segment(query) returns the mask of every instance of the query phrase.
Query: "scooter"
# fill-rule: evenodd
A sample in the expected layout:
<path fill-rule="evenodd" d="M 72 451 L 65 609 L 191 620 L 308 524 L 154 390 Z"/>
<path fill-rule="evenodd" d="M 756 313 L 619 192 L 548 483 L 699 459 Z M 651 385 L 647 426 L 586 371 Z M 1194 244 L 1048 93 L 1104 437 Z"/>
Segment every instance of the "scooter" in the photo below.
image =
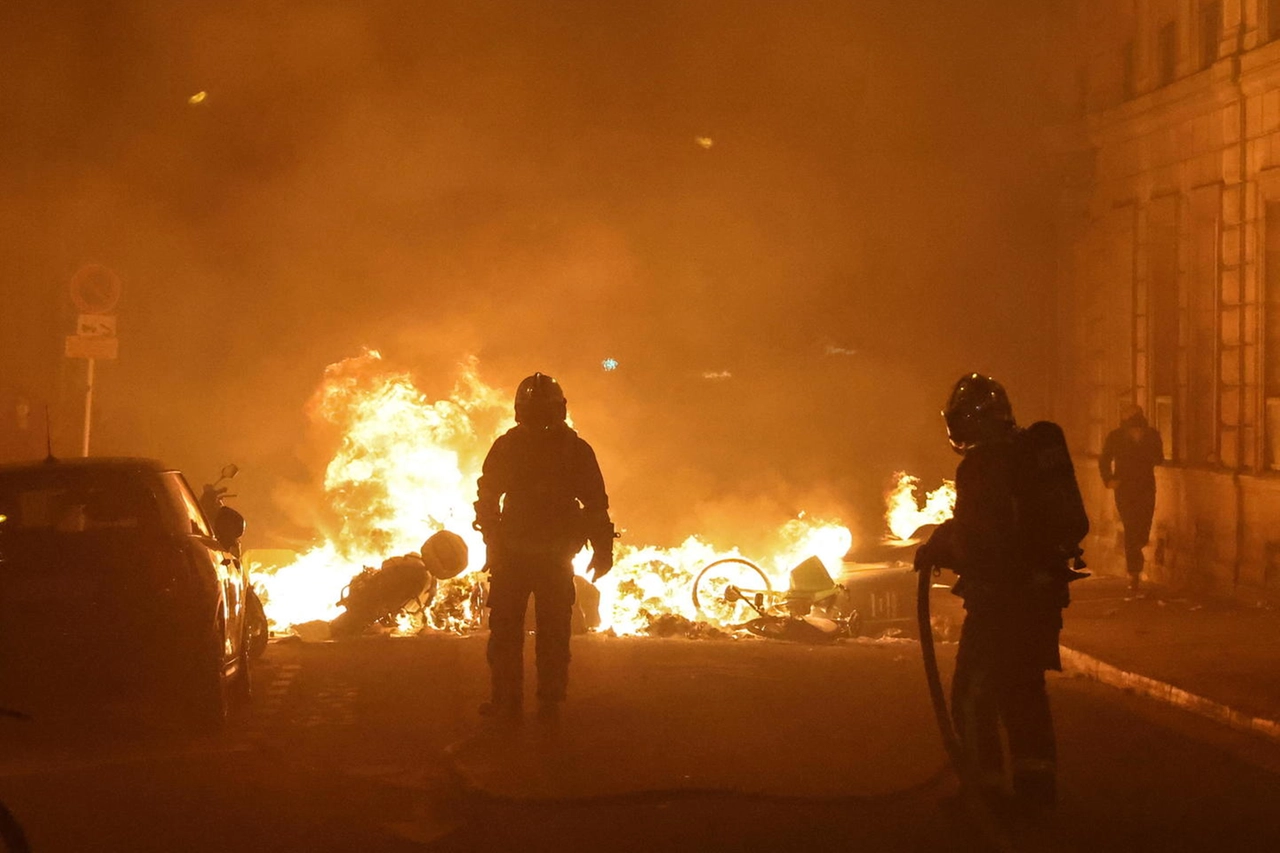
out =
<path fill-rule="evenodd" d="M 251 581 L 246 594 L 247 648 L 250 659 L 257 659 L 265 652 L 269 637 L 269 628 L 262 603 Z M 234 478 L 239 472 L 238 466 L 233 463 L 223 467 L 217 480 L 204 486 L 200 498 L 200 504 L 207 518 L 215 517 L 219 508 L 225 505 L 224 499 L 237 497 L 233 494 L 228 494 L 229 486 L 219 485 Z M 237 542 L 233 550 L 233 555 L 237 560 L 241 559 L 241 545 Z"/>

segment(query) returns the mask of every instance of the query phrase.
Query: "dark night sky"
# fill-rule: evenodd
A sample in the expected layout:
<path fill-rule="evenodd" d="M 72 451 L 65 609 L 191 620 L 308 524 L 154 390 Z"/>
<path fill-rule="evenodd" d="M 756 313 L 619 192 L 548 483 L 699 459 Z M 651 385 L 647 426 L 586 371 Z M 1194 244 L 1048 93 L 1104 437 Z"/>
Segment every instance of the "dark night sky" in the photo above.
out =
<path fill-rule="evenodd" d="M 831 511 L 874 530 L 881 491 L 896 468 L 938 479 L 954 465 L 936 413 L 955 377 L 974 368 L 1005 378 L 1025 419 L 1046 414 L 1053 185 L 1036 143 L 1052 109 L 1042 94 L 1039 31 L 1027 2 L 700 3 L 469 2 L 7 3 L 0 11 L 0 297 L 0 397 L 21 391 L 54 406 L 62 446 L 75 447 L 78 369 L 58 357 L 73 312 L 64 294 L 68 275 L 88 259 L 110 264 L 125 279 L 120 361 L 102 367 L 95 452 L 156 455 L 200 477 L 232 458 L 245 468 L 243 505 L 270 530 L 272 482 L 314 478 L 302 461 L 303 409 L 325 365 L 371 346 L 413 371 L 430 394 L 447 392 L 465 355 L 478 355 L 483 378 L 505 389 L 536 368 L 562 379 L 579 429 L 598 448 L 620 520 L 653 539 L 681 536 L 745 506 L 768 527 L 800 508 Z M 607 376 L 598 365 L 609 355 L 623 366 Z M 702 373 L 726 370 L 734 378 L 710 383 Z"/>

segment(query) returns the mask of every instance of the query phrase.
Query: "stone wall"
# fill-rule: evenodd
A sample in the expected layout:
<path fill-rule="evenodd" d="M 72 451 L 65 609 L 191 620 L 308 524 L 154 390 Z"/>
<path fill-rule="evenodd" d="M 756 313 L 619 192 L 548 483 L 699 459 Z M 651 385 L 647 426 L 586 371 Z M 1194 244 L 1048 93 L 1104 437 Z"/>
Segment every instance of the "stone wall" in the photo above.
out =
<path fill-rule="evenodd" d="M 1151 578 L 1192 589 L 1257 597 L 1280 596 L 1280 445 L 1267 439 L 1269 428 L 1280 440 L 1280 19 L 1280 4 L 1266 0 L 1081 0 L 1060 8 L 1058 35 L 1074 36 L 1075 51 L 1067 65 L 1078 70 L 1080 114 L 1052 132 L 1064 173 L 1060 235 L 1058 416 L 1070 436 L 1095 529 L 1088 542 L 1092 566 L 1104 572 L 1123 572 L 1112 495 L 1099 482 L 1095 459 L 1123 404 L 1141 404 L 1165 441 L 1168 463 L 1159 471 L 1157 513 L 1147 559 Z"/>

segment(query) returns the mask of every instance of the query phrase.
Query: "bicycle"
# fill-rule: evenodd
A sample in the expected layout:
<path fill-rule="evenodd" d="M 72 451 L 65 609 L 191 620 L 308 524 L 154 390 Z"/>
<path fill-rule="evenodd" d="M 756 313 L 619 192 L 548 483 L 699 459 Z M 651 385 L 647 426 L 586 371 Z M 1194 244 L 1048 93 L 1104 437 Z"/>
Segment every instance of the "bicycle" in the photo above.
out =
<path fill-rule="evenodd" d="M 857 637 L 861 631 L 861 619 L 844 586 L 835 583 L 817 558 L 810 558 L 791 572 L 791 587 L 785 591 L 775 590 L 766 572 L 758 565 L 744 558 L 732 557 L 714 561 L 703 568 L 694 581 L 691 592 L 695 609 L 701 618 L 746 630 L 754 635 L 767 638 L 811 642 L 833 641 L 842 637 Z M 754 617 L 741 621 L 752 613 Z"/>

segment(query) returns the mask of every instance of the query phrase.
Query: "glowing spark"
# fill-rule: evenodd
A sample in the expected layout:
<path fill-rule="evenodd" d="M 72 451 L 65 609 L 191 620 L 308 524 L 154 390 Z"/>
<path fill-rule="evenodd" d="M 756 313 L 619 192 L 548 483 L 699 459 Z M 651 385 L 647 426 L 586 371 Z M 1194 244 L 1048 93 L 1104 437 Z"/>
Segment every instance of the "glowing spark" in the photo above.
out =
<path fill-rule="evenodd" d="M 696 143 L 705 150 L 709 150 L 713 146 L 714 142 L 710 137 L 703 136 L 699 136 L 694 139 Z"/>
<path fill-rule="evenodd" d="M 192 105 L 196 105 L 205 101 L 207 97 L 207 91 L 200 91 L 188 98 L 188 103 Z"/>
<path fill-rule="evenodd" d="M 832 344 L 828 344 L 825 348 L 825 354 L 829 356 L 852 356 L 857 354 L 857 350 Z"/>
<path fill-rule="evenodd" d="M 701 376 L 705 379 L 715 381 L 732 378 L 732 372 L 725 370 L 720 371 L 706 371 Z"/>
<path fill-rule="evenodd" d="M 606 372 L 612 372 L 618 368 L 619 364 L 618 360 L 611 357 L 603 360 L 601 364 L 603 368 Z"/>

